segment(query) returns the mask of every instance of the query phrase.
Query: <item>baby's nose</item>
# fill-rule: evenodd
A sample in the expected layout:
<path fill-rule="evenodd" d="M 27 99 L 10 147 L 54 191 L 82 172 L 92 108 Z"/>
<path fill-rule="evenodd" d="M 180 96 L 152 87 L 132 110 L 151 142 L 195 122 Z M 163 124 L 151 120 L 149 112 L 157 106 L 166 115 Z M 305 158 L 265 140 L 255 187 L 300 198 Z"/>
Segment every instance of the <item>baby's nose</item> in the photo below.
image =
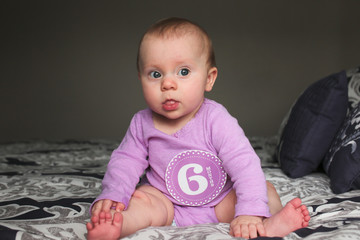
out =
<path fill-rule="evenodd" d="M 172 77 L 168 76 L 163 79 L 161 87 L 162 91 L 173 89 L 173 90 L 177 89 L 177 85 L 176 80 L 175 81 Z"/>

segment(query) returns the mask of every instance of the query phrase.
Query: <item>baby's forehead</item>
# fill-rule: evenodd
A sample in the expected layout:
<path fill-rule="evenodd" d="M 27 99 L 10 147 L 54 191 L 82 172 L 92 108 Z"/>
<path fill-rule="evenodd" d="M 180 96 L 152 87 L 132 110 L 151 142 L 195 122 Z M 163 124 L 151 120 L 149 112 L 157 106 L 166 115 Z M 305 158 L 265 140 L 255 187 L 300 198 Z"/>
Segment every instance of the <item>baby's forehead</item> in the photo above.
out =
<path fill-rule="evenodd" d="M 182 56 L 185 52 L 189 53 L 190 48 L 191 50 L 192 56 L 204 57 L 205 61 L 208 57 L 208 52 L 205 41 L 197 34 L 191 34 L 190 33 L 183 35 L 177 35 L 155 36 L 151 36 L 151 35 L 144 39 L 142 50 L 140 51 L 140 55 L 145 56 L 149 56 L 146 54 L 151 54 L 154 52 L 148 52 L 148 50 L 157 52 L 158 51 L 162 51 L 163 46 L 167 51 L 169 46 L 176 46 L 177 49 L 185 48 L 184 52 L 180 52 Z M 179 52 L 173 51 L 169 51 L 175 54 L 179 54 Z"/>
<path fill-rule="evenodd" d="M 137 65 L 138 71 L 144 52 L 145 48 L 147 49 L 152 42 L 147 40 L 154 40 L 154 37 L 159 38 L 164 40 L 169 39 L 177 39 L 182 38 L 187 39 L 192 41 L 192 45 L 198 45 L 199 50 L 203 53 L 207 59 L 208 64 L 211 66 L 216 66 L 215 57 L 211 39 L 205 30 L 198 25 L 186 20 L 178 19 L 171 19 L 167 20 L 161 21 L 153 25 L 146 31 L 141 40 L 138 48 L 137 59 Z M 188 38 L 185 36 L 191 36 Z"/>
<path fill-rule="evenodd" d="M 165 41 L 174 41 L 187 42 L 184 44 L 194 46 L 200 54 L 204 54 L 207 55 L 209 51 L 209 45 L 206 38 L 201 32 L 194 28 L 190 28 L 184 29 L 177 28 L 172 30 L 168 28 L 168 31 L 159 32 L 155 33 L 149 33 L 145 35 L 141 44 L 143 46 L 145 41 L 146 48 L 151 45 L 151 43 L 154 40 L 158 42 Z M 151 40 L 149 41 L 146 40 Z"/>

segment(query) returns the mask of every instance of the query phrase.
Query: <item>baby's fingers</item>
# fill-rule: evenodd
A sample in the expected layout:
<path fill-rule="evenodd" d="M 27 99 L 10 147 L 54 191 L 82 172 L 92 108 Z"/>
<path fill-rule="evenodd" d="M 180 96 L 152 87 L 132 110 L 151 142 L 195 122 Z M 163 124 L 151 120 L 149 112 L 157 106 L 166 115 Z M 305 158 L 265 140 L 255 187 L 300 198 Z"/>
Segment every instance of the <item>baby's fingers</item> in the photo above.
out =
<path fill-rule="evenodd" d="M 249 228 L 247 224 L 244 224 L 240 225 L 240 228 L 241 232 L 239 236 L 240 237 L 244 238 L 249 239 Z"/>
<path fill-rule="evenodd" d="M 235 237 L 241 237 L 241 230 L 240 225 L 234 225 L 232 224 L 230 228 L 230 235 L 234 236 Z"/>
<path fill-rule="evenodd" d="M 256 225 L 251 223 L 251 224 L 248 225 L 248 229 L 249 237 L 252 238 L 256 238 L 258 236 L 257 231 Z"/>
<path fill-rule="evenodd" d="M 103 200 L 103 201 L 101 210 L 105 212 L 105 213 L 110 212 L 110 210 L 112 207 L 114 202 L 112 200 L 107 199 Z"/>
<path fill-rule="evenodd" d="M 118 212 L 120 212 L 124 210 L 125 209 L 125 205 L 123 203 L 119 202 L 117 202 L 115 206 L 115 210 Z"/>
<path fill-rule="evenodd" d="M 92 207 L 91 211 L 93 216 L 98 216 L 100 212 L 102 209 L 103 200 L 99 200 L 101 201 L 97 201 Z"/>
<path fill-rule="evenodd" d="M 230 231 L 230 235 L 234 236 L 235 237 L 240 237 L 248 239 L 251 238 L 255 238 L 259 236 L 265 236 L 265 231 L 264 227 L 262 223 L 257 223 L 259 224 L 245 224 L 235 225 L 231 226 Z"/>
<path fill-rule="evenodd" d="M 259 235 L 260 236 L 266 236 L 266 233 L 265 228 L 262 222 L 256 224 L 257 232 Z"/>

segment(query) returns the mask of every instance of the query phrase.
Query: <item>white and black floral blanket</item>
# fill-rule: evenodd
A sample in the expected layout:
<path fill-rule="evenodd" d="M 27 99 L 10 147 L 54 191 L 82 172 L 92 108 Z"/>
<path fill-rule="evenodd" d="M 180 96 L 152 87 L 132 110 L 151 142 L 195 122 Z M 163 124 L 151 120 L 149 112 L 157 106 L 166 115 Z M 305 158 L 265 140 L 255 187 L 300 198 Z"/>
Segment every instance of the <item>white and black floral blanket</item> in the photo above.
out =
<path fill-rule="evenodd" d="M 89 141 L 34 141 L 0 144 L 0 240 L 13 239 L 86 239 L 86 231 L 85 224 L 89 219 L 89 205 L 100 192 L 102 179 L 110 154 L 117 145 L 116 141 L 93 140 Z M 329 179 L 324 173 L 314 173 L 299 179 L 289 179 L 280 169 L 273 157 L 276 145 L 276 138 L 250 138 L 253 146 L 262 160 L 263 169 L 268 180 L 274 184 L 278 191 L 284 204 L 295 197 L 300 197 L 307 206 L 312 217 L 309 227 L 298 230 L 288 235 L 283 239 L 360 239 L 360 190 L 353 191 L 338 195 L 333 194 L 329 187 Z M 232 239 L 228 234 L 229 228 L 228 224 L 221 223 L 192 226 L 183 228 L 173 227 L 165 227 L 149 228 L 139 231 L 126 239 Z"/>

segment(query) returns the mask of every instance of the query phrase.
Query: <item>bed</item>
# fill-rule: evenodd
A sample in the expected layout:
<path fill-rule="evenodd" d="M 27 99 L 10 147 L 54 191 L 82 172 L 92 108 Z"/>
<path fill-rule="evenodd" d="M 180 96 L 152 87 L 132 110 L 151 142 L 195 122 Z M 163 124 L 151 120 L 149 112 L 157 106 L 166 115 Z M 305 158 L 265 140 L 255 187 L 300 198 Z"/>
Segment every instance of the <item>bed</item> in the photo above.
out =
<path fill-rule="evenodd" d="M 94 140 L 90 141 L 32 141 L 0 144 L 0 161 L 1 167 L 0 174 L 0 235 L 2 239 L 86 239 L 86 231 L 85 224 L 89 219 L 89 205 L 100 192 L 102 179 L 111 152 L 117 146 L 118 141 Z M 344 239 L 348 238 L 360 239 L 360 190 L 355 190 L 340 194 L 334 194 L 329 185 L 329 179 L 325 173 L 313 173 L 301 178 L 293 179 L 286 176 L 280 168 L 278 163 L 274 158 L 277 142 L 277 138 L 252 137 L 251 142 L 261 159 L 266 178 L 273 183 L 281 197 L 282 202 L 285 203 L 295 197 L 300 197 L 308 207 L 312 217 L 309 227 L 293 232 L 283 239 Z M 228 234 L 229 225 L 221 223 L 193 226 L 185 228 L 168 227 L 146 228 L 127 238 L 129 239 L 232 239 Z"/>
<path fill-rule="evenodd" d="M 77 140 L 45 141 L 36 140 L 4 143 L 0 144 L 0 238 L 5 240 L 16 239 L 86 239 L 86 229 L 85 224 L 89 219 L 89 207 L 93 200 L 100 193 L 102 180 L 111 152 L 119 145 L 120 140 L 91 140 L 81 141 Z M 267 179 L 275 186 L 284 204 L 295 197 L 300 197 L 309 210 L 311 217 L 309 226 L 291 233 L 282 239 L 360 239 L 360 191 L 356 184 L 349 189 L 340 193 L 336 193 L 334 176 L 331 166 L 337 162 L 337 155 L 344 157 L 344 149 L 340 148 L 342 141 L 336 135 L 345 133 L 353 142 L 359 139 L 357 130 L 352 138 L 348 132 L 350 128 L 340 126 L 335 132 L 334 138 L 327 150 L 327 158 L 331 159 L 331 164 L 323 163 L 327 171 L 316 170 L 302 176 L 290 177 L 286 170 L 286 165 L 281 158 L 281 151 L 286 142 L 285 135 L 293 114 L 292 111 L 284 122 L 278 135 L 271 137 L 249 137 L 251 143 L 261 160 L 262 166 Z M 229 224 L 220 223 L 199 225 L 187 227 L 152 227 L 141 230 L 125 239 L 233 239 L 229 234 Z M 353 72 L 346 71 L 347 84 L 358 85 L 349 81 L 360 74 L 359 67 Z M 349 108 L 357 109 L 354 103 L 358 99 L 349 96 Z M 357 169 L 359 165 L 359 157 L 355 163 L 347 164 L 350 169 Z M 346 119 L 342 121 L 342 125 L 347 122 L 351 123 L 351 115 L 347 109 Z M 341 163 L 332 167 L 336 169 L 341 168 Z M 355 180 L 360 174 L 356 172 Z"/>

